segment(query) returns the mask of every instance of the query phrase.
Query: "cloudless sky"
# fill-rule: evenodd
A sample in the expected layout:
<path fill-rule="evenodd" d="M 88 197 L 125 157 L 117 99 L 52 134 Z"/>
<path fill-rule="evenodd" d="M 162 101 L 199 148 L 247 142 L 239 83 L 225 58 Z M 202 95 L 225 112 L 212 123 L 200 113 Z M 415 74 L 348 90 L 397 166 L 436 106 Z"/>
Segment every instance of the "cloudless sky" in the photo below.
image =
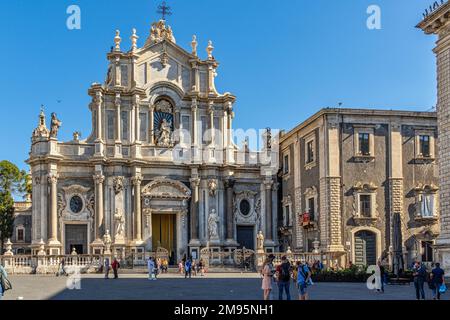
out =
<path fill-rule="evenodd" d="M 211 38 L 215 48 L 214 55 L 220 63 L 216 85 L 220 93 L 230 91 L 237 96 L 235 127 L 246 129 L 271 127 L 277 129 L 290 129 L 324 107 L 336 107 L 340 101 L 344 107 L 394 109 L 425 111 L 436 105 L 436 64 L 432 49 L 436 40 L 433 36 L 427 36 L 414 27 L 422 18 L 422 12 L 433 0 L 293 0 L 277 1 L 255 0 L 167 0 L 174 14 L 167 19 L 172 28 L 178 44 L 189 51 L 192 35 L 196 33 L 199 44 L 198 53 L 205 59 L 207 42 Z M 40 105 L 45 104 L 48 121 L 50 112 L 55 111 L 63 122 L 59 137 L 63 140 L 71 140 L 73 131 L 81 131 L 85 139 L 91 131 L 88 89 L 92 82 L 103 82 L 107 71 L 106 54 L 112 46 L 116 28 L 121 30 L 123 50 L 128 52 L 132 27 L 137 27 L 140 47 L 145 43 L 152 22 L 160 18 L 156 10 L 161 1 L 149 0 L 11 0 L 0 2 L 0 60 L 2 64 L 0 75 L 0 159 L 8 159 L 24 169 L 30 146 L 31 133 L 37 124 Z M 373 3 L 381 7 L 382 30 L 370 30 L 366 27 L 367 7 Z M 81 30 L 68 30 L 66 8 L 73 3 L 81 7 Z"/>

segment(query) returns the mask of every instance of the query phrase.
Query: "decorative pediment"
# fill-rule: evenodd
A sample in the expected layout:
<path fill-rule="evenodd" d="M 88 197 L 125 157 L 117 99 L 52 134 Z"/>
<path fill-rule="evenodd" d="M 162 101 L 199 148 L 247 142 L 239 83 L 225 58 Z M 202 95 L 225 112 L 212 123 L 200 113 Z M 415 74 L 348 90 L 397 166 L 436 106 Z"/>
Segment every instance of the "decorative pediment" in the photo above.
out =
<path fill-rule="evenodd" d="M 187 186 L 182 183 L 178 181 L 161 177 L 157 178 L 143 188 L 142 196 L 150 198 L 161 199 L 190 199 L 191 195 L 191 191 Z"/>
<path fill-rule="evenodd" d="M 314 186 L 311 187 L 306 189 L 306 192 L 305 190 L 304 194 L 307 198 L 316 196 L 318 194 L 317 190 L 318 189 Z"/>
<path fill-rule="evenodd" d="M 426 184 L 418 183 L 416 187 L 413 190 L 417 193 L 436 193 L 439 189 L 436 185 L 432 184 Z"/>
<path fill-rule="evenodd" d="M 373 192 L 377 190 L 378 188 L 373 182 L 367 183 L 358 182 L 353 186 L 353 190 L 357 192 Z"/>

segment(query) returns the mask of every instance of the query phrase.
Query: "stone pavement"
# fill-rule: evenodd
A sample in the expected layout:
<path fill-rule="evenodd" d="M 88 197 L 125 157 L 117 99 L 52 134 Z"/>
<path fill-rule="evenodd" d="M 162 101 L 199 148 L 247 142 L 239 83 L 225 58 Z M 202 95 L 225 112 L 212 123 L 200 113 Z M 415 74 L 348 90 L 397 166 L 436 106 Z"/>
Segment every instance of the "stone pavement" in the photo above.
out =
<path fill-rule="evenodd" d="M 210 274 L 205 277 L 199 277 L 187 279 L 175 274 L 163 275 L 156 281 L 149 281 L 143 274 L 129 274 L 123 275 L 117 280 L 112 279 L 106 280 L 100 275 L 81 275 L 81 290 L 69 290 L 66 286 L 67 277 L 44 276 L 34 275 L 13 276 L 9 277 L 13 285 L 13 290 L 6 293 L 5 300 L 16 300 L 19 296 L 26 300 L 162 300 L 262 300 L 261 280 L 258 274 L 234 274 Z M 387 286 L 385 294 L 367 290 L 365 284 L 359 283 L 317 283 L 308 290 L 312 300 L 413 300 L 415 296 L 414 285 Z M 278 289 L 274 285 L 273 297 L 278 299 Z M 291 285 L 291 295 L 296 298 L 296 290 Z M 431 298 L 431 291 L 426 287 L 427 299 Z M 449 299 L 449 294 L 445 294 L 442 299 Z"/>

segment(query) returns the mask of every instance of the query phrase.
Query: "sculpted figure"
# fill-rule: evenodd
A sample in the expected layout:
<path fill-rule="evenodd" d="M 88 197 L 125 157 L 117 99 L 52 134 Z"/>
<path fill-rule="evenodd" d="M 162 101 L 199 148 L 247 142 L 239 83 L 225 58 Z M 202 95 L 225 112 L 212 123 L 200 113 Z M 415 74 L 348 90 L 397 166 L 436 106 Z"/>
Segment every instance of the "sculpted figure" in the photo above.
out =
<path fill-rule="evenodd" d="M 53 138 L 57 138 L 58 133 L 60 126 L 61 128 L 62 123 L 61 121 L 57 119 L 57 117 L 56 113 L 52 113 L 51 116 L 51 128 L 50 137 Z"/>
<path fill-rule="evenodd" d="M 171 124 L 165 119 L 163 119 L 160 128 L 160 134 L 158 140 L 158 145 L 164 147 L 169 147 L 171 144 Z"/>
<path fill-rule="evenodd" d="M 114 216 L 116 227 L 116 237 L 120 237 L 124 235 L 125 227 L 125 219 L 123 215 L 118 208 L 117 208 Z"/>
<path fill-rule="evenodd" d="M 215 210 L 213 208 L 208 219 L 208 226 L 210 239 L 217 239 L 218 237 L 218 224 L 219 220 Z"/>

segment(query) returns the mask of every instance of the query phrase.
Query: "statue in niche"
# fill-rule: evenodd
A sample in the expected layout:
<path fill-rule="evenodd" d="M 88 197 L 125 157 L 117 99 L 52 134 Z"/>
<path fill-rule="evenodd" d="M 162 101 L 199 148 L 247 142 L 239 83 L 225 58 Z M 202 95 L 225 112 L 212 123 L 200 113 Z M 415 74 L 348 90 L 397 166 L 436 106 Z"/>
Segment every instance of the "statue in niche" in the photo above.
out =
<path fill-rule="evenodd" d="M 217 239 L 219 238 L 218 229 L 218 224 L 219 220 L 215 210 L 216 209 L 212 209 L 208 219 L 208 223 L 209 235 L 210 239 Z"/>
<path fill-rule="evenodd" d="M 50 137 L 53 138 L 57 138 L 58 133 L 60 126 L 61 128 L 62 122 L 59 120 L 58 119 L 56 113 L 53 112 L 51 115 L 51 128 Z"/>
<path fill-rule="evenodd" d="M 160 132 L 158 139 L 158 146 L 165 147 L 169 147 L 172 145 L 171 128 L 171 123 L 165 119 L 162 120 L 159 130 Z"/>
<path fill-rule="evenodd" d="M 257 250 L 264 250 L 264 236 L 262 232 L 263 231 L 259 231 L 258 235 L 257 236 Z"/>
<path fill-rule="evenodd" d="M 117 208 L 115 212 L 114 218 L 115 222 L 116 230 L 115 237 L 118 238 L 123 238 L 125 230 L 125 218 L 124 216 L 118 208 Z"/>

